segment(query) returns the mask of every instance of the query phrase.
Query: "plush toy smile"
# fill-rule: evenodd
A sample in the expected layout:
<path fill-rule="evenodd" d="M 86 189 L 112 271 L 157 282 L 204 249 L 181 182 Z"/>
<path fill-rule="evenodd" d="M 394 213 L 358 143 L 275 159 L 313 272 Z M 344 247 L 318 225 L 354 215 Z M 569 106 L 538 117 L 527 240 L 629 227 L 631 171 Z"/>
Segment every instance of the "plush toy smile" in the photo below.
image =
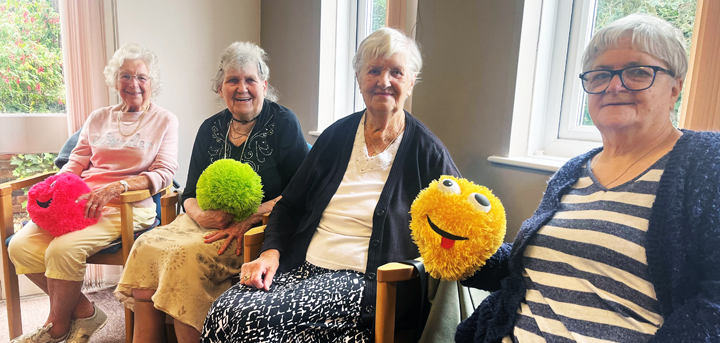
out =
<path fill-rule="evenodd" d="M 52 199 L 51 197 L 48 201 L 42 202 L 36 199 L 36 201 L 37 205 L 44 209 L 48 208 L 51 204 L 52 203 Z"/>
<path fill-rule="evenodd" d="M 461 240 L 468 240 L 468 238 L 454 235 L 441 229 L 434 224 L 428 214 L 427 216 L 428 223 L 432 230 L 442 237 L 441 246 L 446 249 L 452 248 L 456 241 Z"/>
<path fill-rule="evenodd" d="M 505 212 L 501 202 L 485 187 L 477 185 L 467 180 L 443 175 L 439 180 L 433 181 L 426 189 L 422 190 L 413 203 L 411 209 L 412 220 L 410 224 L 413 239 L 418 246 L 421 255 L 424 259 L 425 268 L 433 277 L 448 280 L 465 279 L 485 264 L 486 260 L 495 253 L 503 241 L 506 227 Z"/>

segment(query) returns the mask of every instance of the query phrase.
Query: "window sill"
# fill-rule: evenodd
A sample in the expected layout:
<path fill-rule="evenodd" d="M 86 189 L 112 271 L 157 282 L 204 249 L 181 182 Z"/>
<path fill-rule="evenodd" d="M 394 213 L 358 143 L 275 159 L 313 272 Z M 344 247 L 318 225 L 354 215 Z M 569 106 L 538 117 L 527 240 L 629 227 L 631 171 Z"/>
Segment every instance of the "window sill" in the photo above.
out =
<path fill-rule="evenodd" d="M 38 117 L 42 118 L 57 117 L 67 117 L 67 113 L 0 113 L 0 118 L 25 118 Z"/>
<path fill-rule="evenodd" d="M 319 137 L 322 133 L 324 131 L 309 131 L 308 134 L 315 137 Z"/>
<path fill-rule="evenodd" d="M 565 158 L 555 157 L 535 157 L 531 156 L 519 157 L 488 156 L 488 161 L 497 164 L 508 165 L 523 168 L 551 172 L 555 172 L 569 160 Z"/>

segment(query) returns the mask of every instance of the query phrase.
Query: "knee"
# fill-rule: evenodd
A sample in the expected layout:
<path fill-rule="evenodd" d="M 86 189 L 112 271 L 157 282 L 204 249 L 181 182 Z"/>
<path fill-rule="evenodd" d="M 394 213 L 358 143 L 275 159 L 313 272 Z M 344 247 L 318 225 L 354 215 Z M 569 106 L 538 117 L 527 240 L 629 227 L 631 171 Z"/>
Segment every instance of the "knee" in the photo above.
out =
<path fill-rule="evenodd" d="M 45 252 L 45 265 L 64 265 L 80 263 L 78 264 L 83 264 L 86 258 L 86 253 L 80 251 L 76 248 L 60 245 L 62 244 L 49 244 Z"/>
<path fill-rule="evenodd" d="M 156 290 L 148 289 L 132 289 L 132 293 L 133 297 L 134 298 L 138 300 L 148 301 L 152 301 L 152 296 L 155 294 Z"/>
<path fill-rule="evenodd" d="M 36 259 L 29 244 L 34 244 L 25 241 L 22 237 L 13 237 L 10 243 L 7 248 L 9 257 L 11 261 L 15 264 L 27 264 L 23 262 Z M 3 241 L 2 244 L 6 244 Z"/>

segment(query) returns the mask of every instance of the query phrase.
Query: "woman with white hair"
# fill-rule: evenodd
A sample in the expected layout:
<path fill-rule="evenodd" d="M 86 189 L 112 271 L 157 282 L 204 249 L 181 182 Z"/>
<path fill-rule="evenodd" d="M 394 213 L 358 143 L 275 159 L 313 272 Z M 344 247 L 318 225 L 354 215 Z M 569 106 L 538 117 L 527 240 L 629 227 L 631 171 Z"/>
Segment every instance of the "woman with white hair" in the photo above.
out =
<path fill-rule="evenodd" d="M 370 340 L 370 328 L 374 316 L 376 269 L 384 263 L 420 257 L 408 229 L 410 205 L 415 196 L 433 180 L 443 175 L 459 175 L 447 149 L 423 124 L 403 110 L 404 101 L 411 92 L 423 63 L 416 43 L 397 30 L 384 28 L 374 32 L 362 42 L 352 64 L 367 109 L 343 118 L 324 130 L 270 215 L 261 254 L 257 260 L 241 266 L 241 283 L 234 286 L 216 300 L 205 321 L 201 342 L 362 342 Z M 406 328 L 417 323 L 417 292 L 402 286 L 397 298 L 407 312 L 398 313 Z"/>
<path fill-rule="evenodd" d="M 472 316 L 458 326 L 456 342 L 720 342 L 720 201 L 720 134 L 679 130 L 672 126 L 671 119 L 688 67 L 683 34 L 667 22 L 649 15 L 634 14 L 610 23 L 595 34 L 585 52 L 583 60 L 582 85 L 588 96 L 589 114 L 602 136 L 602 147 L 571 159 L 552 177 L 538 210 L 523 225 L 513 244 L 506 244 L 473 276 L 465 281 L 466 285 L 493 291 Z"/>
<path fill-rule="evenodd" d="M 220 59 L 220 66 L 213 81 L 212 88 L 224 101 L 226 108 L 204 121 L 197 133 L 190 161 L 187 182 L 182 194 L 182 201 L 186 214 L 178 216 L 171 224 L 157 228 L 141 236 L 135 243 L 115 293 L 118 298 L 135 312 L 134 342 L 162 342 L 166 313 L 174 318 L 176 336 L 179 342 L 198 342 L 202 326 L 209 308 L 214 300 L 231 286 L 230 277 L 238 274 L 243 259 L 241 255 L 243 234 L 251 227 L 260 223 L 264 214 L 270 212 L 307 154 L 308 148 L 298 120 L 292 111 L 274 102 L 276 98 L 268 84 L 269 70 L 265 51 L 253 43 L 235 42 L 226 48 Z M 223 158 L 230 158 L 250 165 L 261 177 L 264 199 L 257 212 L 244 221 L 233 221 L 233 215 L 220 210 L 201 210 L 196 199 L 196 184 L 201 173 L 212 163 Z"/>
<path fill-rule="evenodd" d="M 174 114 L 158 106 L 151 101 L 161 88 L 156 54 L 137 44 L 126 44 L 116 51 L 104 71 L 107 84 L 119 94 L 122 102 L 115 106 L 101 108 L 90 114 L 80 133 L 77 145 L 59 173 L 72 173 L 81 177 L 92 190 L 78 199 L 87 199 L 85 207 L 86 217 L 100 218 L 98 223 L 81 230 L 54 237 L 31 221 L 14 236 L 9 247 L 9 254 L 18 274 L 23 274 L 49 295 L 51 310 L 45 325 L 13 340 L 13 342 L 88 342 L 91 336 L 107 323 L 107 316 L 81 293 L 87 257 L 95 253 L 120 236 L 120 212 L 116 202 L 121 193 L 131 190 L 149 189 L 153 193 L 169 185 L 177 168 L 178 121 Z M 156 216 L 155 205 L 151 198 L 133 204 L 133 220 L 135 230 L 141 230 L 153 224 Z"/>

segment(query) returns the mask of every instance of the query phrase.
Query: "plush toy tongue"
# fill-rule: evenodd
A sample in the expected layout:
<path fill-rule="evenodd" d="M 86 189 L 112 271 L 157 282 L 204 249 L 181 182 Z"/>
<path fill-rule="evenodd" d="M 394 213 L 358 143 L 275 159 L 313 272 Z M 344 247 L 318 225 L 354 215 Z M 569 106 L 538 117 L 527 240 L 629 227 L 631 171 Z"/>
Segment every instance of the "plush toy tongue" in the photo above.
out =
<path fill-rule="evenodd" d="M 441 237 L 441 247 L 445 248 L 446 249 L 452 248 L 454 246 L 455 240 L 450 239 L 443 237 Z"/>

